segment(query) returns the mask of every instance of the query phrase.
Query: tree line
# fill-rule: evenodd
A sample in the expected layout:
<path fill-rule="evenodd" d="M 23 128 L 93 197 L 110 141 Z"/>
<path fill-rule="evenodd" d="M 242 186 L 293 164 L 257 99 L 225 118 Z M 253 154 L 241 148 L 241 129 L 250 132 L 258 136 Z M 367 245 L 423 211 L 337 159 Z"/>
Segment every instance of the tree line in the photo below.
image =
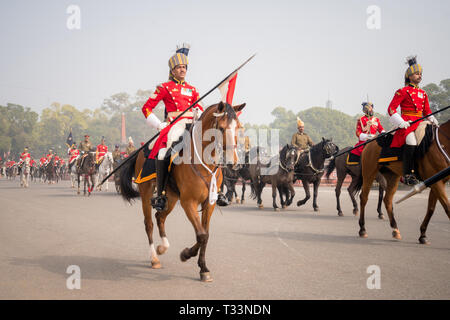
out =
<path fill-rule="evenodd" d="M 121 136 L 121 115 L 125 113 L 127 138 L 131 136 L 136 146 L 152 137 L 157 131 L 147 126 L 142 115 L 141 109 L 153 91 L 147 90 L 139 90 L 132 96 L 124 92 L 115 94 L 104 100 L 101 106 L 95 110 L 88 109 L 80 110 L 69 104 L 54 103 L 42 110 L 40 115 L 28 107 L 10 103 L 5 106 L 0 106 L 0 155 L 3 159 L 10 151 L 10 158 L 17 159 L 24 147 L 29 147 L 29 151 L 33 157 L 39 158 L 50 149 L 60 155 L 65 156 L 67 149 L 66 140 L 71 129 L 74 141 L 79 145 L 85 134 L 89 134 L 93 145 L 99 144 L 103 135 L 106 140 L 106 144 L 112 149 L 115 144 L 120 144 Z M 331 138 L 341 148 L 354 144 L 358 141 L 355 135 L 356 121 L 362 114 L 352 116 L 337 110 L 315 107 L 295 112 L 280 106 L 275 108 L 271 113 L 274 119 L 271 123 L 264 125 L 245 124 L 246 129 L 279 129 L 280 146 L 290 142 L 293 134 L 297 131 L 296 122 L 297 115 L 305 122 L 305 131 L 315 143 L 320 142 L 322 137 Z M 428 93 L 431 107 L 433 111 L 450 105 L 450 79 L 440 81 L 439 85 L 432 83 L 422 88 Z M 389 131 L 390 127 L 387 115 L 376 113 L 385 129 Z M 156 109 L 155 114 L 162 120 L 164 111 L 161 103 Z M 436 117 L 442 122 L 449 119 L 449 111 Z"/>

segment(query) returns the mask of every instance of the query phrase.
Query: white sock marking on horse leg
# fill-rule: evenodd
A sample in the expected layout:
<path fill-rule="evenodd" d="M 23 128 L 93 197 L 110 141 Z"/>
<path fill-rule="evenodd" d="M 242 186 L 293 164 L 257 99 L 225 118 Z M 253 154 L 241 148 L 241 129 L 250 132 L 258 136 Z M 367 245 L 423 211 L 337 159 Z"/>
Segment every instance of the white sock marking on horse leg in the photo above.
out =
<path fill-rule="evenodd" d="M 157 257 L 157 255 L 153 242 L 150 246 L 150 251 L 151 255 L 150 260 L 153 261 L 155 257 L 156 259 Z"/>
<path fill-rule="evenodd" d="M 162 240 L 162 244 L 165 248 L 169 248 L 170 246 L 169 242 L 167 238 L 168 237 L 163 237 L 161 238 Z"/>

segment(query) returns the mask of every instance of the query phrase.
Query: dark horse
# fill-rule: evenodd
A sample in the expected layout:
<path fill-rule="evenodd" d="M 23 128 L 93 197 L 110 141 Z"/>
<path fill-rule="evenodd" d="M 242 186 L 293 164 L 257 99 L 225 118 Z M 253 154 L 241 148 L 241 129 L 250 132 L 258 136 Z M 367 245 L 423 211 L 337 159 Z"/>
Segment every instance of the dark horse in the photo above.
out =
<path fill-rule="evenodd" d="M 97 172 L 96 163 L 95 159 L 96 153 L 92 151 L 88 152 L 87 151 L 87 155 L 82 162 L 80 167 L 77 168 L 77 177 L 78 187 L 77 194 L 80 194 L 80 176 L 84 174 L 84 195 L 86 195 L 86 186 L 87 184 L 88 197 L 94 189 L 95 180 L 95 176 Z"/>
<path fill-rule="evenodd" d="M 329 158 L 340 149 L 329 139 L 322 138 L 321 142 L 312 146 L 308 151 L 302 152 L 295 166 L 295 171 L 294 182 L 297 180 L 301 180 L 305 191 L 305 198 L 297 202 L 297 206 L 303 205 L 311 198 L 309 187 L 310 183 L 313 183 L 314 190 L 313 199 L 313 207 L 315 212 L 319 210 L 317 203 L 318 188 L 324 173 L 324 167 L 325 159 Z"/>
<path fill-rule="evenodd" d="M 47 164 L 46 163 L 45 170 L 46 178 L 49 184 L 54 183 L 56 179 L 56 168 L 53 157 Z"/>
<path fill-rule="evenodd" d="M 393 230 L 392 235 L 395 239 L 400 240 L 401 235 L 394 217 L 392 201 L 403 172 L 403 168 L 402 161 L 396 161 L 381 165 L 378 162 L 381 151 L 381 147 L 377 143 L 373 142 L 366 145 L 361 156 L 362 173 L 357 186 L 357 190 L 361 189 L 360 200 L 360 205 L 361 213 L 359 221 L 360 228 L 359 233 L 360 237 L 367 238 L 367 234 L 365 226 L 365 208 L 372 183 L 376 175 L 379 171 L 383 174 L 387 181 L 386 195 L 384 197 L 384 201 L 387 212 L 389 216 L 390 225 Z M 448 152 L 450 149 L 450 119 L 439 127 L 427 127 L 426 132 L 431 134 L 426 134 L 416 153 L 416 162 L 419 176 L 424 180 L 445 169 L 450 165 L 450 159 Z M 429 244 L 426 235 L 427 226 L 434 212 L 437 200 L 439 200 L 450 220 L 450 209 L 447 195 L 445 189 L 445 184 L 450 178 L 446 177 L 431 186 L 428 199 L 428 205 L 425 217 L 420 227 L 420 233 L 419 242 L 422 244 Z"/>
<path fill-rule="evenodd" d="M 218 163 L 205 160 L 210 155 L 213 160 L 216 156 L 216 151 L 226 153 L 226 160 L 235 164 L 239 161 L 236 150 L 237 142 L 237 137 L 236 133 L 241 126 L 236 113 L 244 108 L 245 104 L 234 106 L 220 102 L 207 108 L 202 114 L 198 121 L 193 124 L 190 131 L 191 140 L 183 147 L 192 150 L 182 150 L 183 156 L 180 152 L 181 163 L 172 162 L 166 190 L 168 205 L 166 211 L 158 211 L 155 216 L 162 241 L 162 245 L 158 245 L 156 251 L 153 242 L 153 229 L 151 199 L 156 185 L 155 178 L 138 184 L 139 193 L 132 188 L 132 178 L 138 176 L 142 169 L 145 161 L 144 151 L 140 151 L 135 159 L 131 159 L 121 169 L 120 183 L 122 197 L 128 201 L 137 197 L 141 198 L 145 227 L 150 247 L 150 260 L 153 269 L 162 268 L 158 255 L 165 253 L 169 246 L 165 230 L 165 219 L 179 201 L 195 231 L 196 243 L 190 248 L 186 248 L 180 253 L 180 258 L 183 262 L 199 254 L 198 263 L 201 281 L 207 282 L 212 281 L 209 270 L 206 265 L 206 248 L 208 243 L 210 219 L 215 207 L 214 195 L 215 197 L 214 186 L 221 186 L 223 177 L 221 168 Z M 215 147 L 209 155 L 203 152 L 198 153 L 197 149 L 205 150 L 212 143 L 206 139 L 205 132 L 212 130 L 216 133 L 224 132 L 214 137 L 214 142 Z M 198 210 L 201 205 L 200 216 Z"/>
<path fill-rule="evenodd" d="M 261 196 L 265 184 L 272 184 L 272 189 L 273 207 L 277 212 L 278 208 L 276 201 L 277 190 L 279 191 L 282 208 L 284 208 L 292 203 L 295 193 L 293 185 L 294 171 L 294 166 L 298 159 L 299 152 L 295 146 L 286 144 L 282 149 L 279 154 L 271 158 L 269 164 L 265 165 L 260 163 L 259 158 L 256 164 L 250 164 L 249 169 L 252 185 L 252 196 L 257 199 L 258 208 L 263 208 Z M 284 192 L 287 188 L 290 192 Z M 286 195 L 286 199 L 282 199 L 284 195 Z"/>
<path fill-rule="evenodd" d="M 344 153 L 344 154 L 333 159 L 329 162 L 325 176 L 328 179 L 333 170 L 336 169 L 337 181 L 335 190 L 337 205 L 338 215 L 343 216 L 340 203 L 341 188 L 345 178 L 349 174 L 352 179 L 350 184 L 347 189 L 349 193 L 353 206 L 353 213 L 356 217 L 358 213 L 358 205 L 355 198 L 356 192 L 356 186 L 361 174 L 361 167 L 360 163 L 356 164 L 347 164 L 347 159 L 348 153 Z M 375 178 L 379 185 L 379 195 L 377 209 L 379 219 L 384 219 L 384 217 L 381 209 L 384 191 L 386 188 L 386 179 L 378 172 Z M 346 147 L 340 151 L 343 152 L 350 149 L 353 147 Z"/>
<path fill-rule="evenodd" d="M 227 191 L 225 195 L 230 203 L 232 202 L 234 195 L 236 198 L 236 203 L 244 204 L 245 198 L 246 182 L 251 180 L 249 168 L 249 152 L 245 152 L 244 157 L 244 163 L 239 164 L 235 166 L 229 164 L 223 168 L 224 180 L 223 184 L 227 187 Z M 241 181 L 242 185 L 242 190 L 241 199 L 239 199 L 236 191 L 235 187 L 238 181 Z M 252 184 L 249 185 L 252 187 Z"/>

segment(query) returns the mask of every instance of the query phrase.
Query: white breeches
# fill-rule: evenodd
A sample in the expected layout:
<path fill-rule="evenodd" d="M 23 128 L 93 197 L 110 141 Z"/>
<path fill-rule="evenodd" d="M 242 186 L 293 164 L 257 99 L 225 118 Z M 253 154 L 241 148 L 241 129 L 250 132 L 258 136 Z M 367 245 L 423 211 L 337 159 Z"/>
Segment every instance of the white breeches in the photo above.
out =
<path fill-rule="evenodd" d="M 410 132 L 406 137 L 406 144 L 409 145 L 415 145 L 413 146 L 417 145 L 417 141 L 414 130 L 413 132 Z"/>
<path fill-rule="evenodd" d="M 187 118 L 179 120 L 176 124 L 172 126 L 168 133 L 167 138 L 167 144 L 166 148 L 163 148 L 159 150 L 158 155 L 158 160 L 164 160 L 165 157 L 168 149 L 170 148 L 172 144 L 178 140 L 183 134 L 188 123 L 192 123 L 192 119 L 188 119 Z"/>

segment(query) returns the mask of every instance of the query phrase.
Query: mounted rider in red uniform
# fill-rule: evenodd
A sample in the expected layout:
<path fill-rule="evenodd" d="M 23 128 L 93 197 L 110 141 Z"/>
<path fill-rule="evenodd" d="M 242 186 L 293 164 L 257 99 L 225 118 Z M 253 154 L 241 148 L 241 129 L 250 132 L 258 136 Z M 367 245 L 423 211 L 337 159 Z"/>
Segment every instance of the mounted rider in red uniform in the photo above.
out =
<path fill-rule="evenodd" d="M 373 103 L 369 102 L 362 102 L 362 108 L 364 115 L 357 121 L 356 128 L 356 135 L 359 140 L 355 147 L 365 142 L 366 140 L 374 138 L 376 135 L 385 131 L 381 124 L 379 119 L 374 116 L 373 107 Z M 360 156 L 365 146 L 361 146 L 351 151 L 351 153 Z"/>
<path fill-rule="evenodd" d="M 70 171 L 77 158 L 79 157 L 80 153 L 80 151 L 78 150 L 75 142 L 74 141 L 71 147 L 71 148 L 68 153 L 69 157 L 69 159 L 68 170 Z"/>
<path fill-rule="evenodd" d="M 103 160 L 104 157 L 108 151 L 108 147 L 105 144 L 105 138 L 106 137 L 102 136 L 101 144 L 98 145 L 96 149 L 96 164 L 99 165 L 100 165 Z"/>
<path fill-rule="evenodd" d="M 26 161 L 26 157 L 27 158 L 30 160 L 31 163 L 31 156 L 29 152 L 28 154 L 28 147 L 26 147 L 24 148 L 24 152 L 22 152 L 20 156 L 19 165 L 23 164 L 22 163 Z"/>
<path fill-rule="evenodd" d="M 169 122 L 173 121 L 179 114 L 190 106 L 199 98 L 199 94 L 196 88 L 186 82 L 185 77 L 187 73 L 189 45 L 184 45 L 177 48 L 176 53 L 170 58 L 168 63 L 170 68 L 169 81 L 158 85 L 156 89 L 142 108 L 142 111 L 147 120 L 148 125 L 161 131 L 159 136 L 152 149 L 149 158 L 156 159 L 157 193 L 157 197 L 152 199 L 152 205 L 156 210 L 161 211 L 166 208 L 167 200 L 165 193 L 165 187 L 167 180 L 172 144 L 178 140 L 183 134 L 187 124 L 192 124 L 194 112 L 203 112 L 202 106 L 196 105 L 182 117 L 168 127 Z M 165 106 L 165 122 L 161 122 L 152 111 L 160 101 L 163 101 Z"/>
<path fill-rule="evenodd" d="M 419 183 L 414 171 L 415 165 L 415 152 L 417 145 L 416 137 L 414 132 L 421 121 L 410 126 L 410 122 L 432 113 L 429 104 L 428 96 L 426 92 L 418 87 L 422 79 L 422 67 L 417 62 L 415 57 L 408 57 L 407 62 L 409 66 L 405 73 L 405 87 L 397 90 L 388 108 L 388 113 L 390 116 L 390 122 L 396 127 L 400 128 L 394 135 L 391 147 L 401 147 L 406 143 L 403 152 L 403 170 L 404 175 L 403 180 L 405 184 L 412 185 Z M 437 119 L 433 116 L 426 118 L 437 126 L 438 124 Z M 401 114 L 397 113 L 398 106 L 400 106 Z"/>

